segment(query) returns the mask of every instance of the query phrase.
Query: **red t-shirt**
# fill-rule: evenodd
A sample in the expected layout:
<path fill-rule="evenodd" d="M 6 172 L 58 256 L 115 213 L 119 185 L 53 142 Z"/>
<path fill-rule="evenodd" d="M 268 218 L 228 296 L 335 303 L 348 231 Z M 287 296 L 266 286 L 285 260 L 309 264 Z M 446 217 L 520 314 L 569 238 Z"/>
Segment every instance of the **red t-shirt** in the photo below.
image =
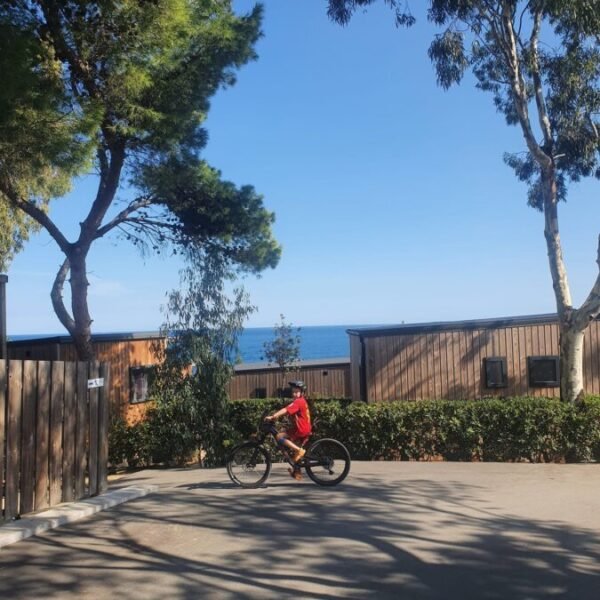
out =
<path fill-rule="evenodd" d="M 302 395 L 291 402 L 286 408 L 287 412 L 292 418 L 293 430 L 289 432 L 295 437 L 301 438 L 309 436 L 312 432 L 310 411 L 306 400 Z"/>

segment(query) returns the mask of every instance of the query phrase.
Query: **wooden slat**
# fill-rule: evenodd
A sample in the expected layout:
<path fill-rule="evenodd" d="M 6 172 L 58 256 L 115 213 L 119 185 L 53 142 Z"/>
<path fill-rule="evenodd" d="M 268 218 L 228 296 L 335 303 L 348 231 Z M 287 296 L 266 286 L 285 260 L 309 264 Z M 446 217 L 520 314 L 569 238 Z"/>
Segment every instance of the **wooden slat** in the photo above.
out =
<path fill-rule="evenodd" d="M 485 347 L 487 338 L 486 336 L 487 332 L 484 330 L 479 330 L 477 337 L 478 363 L 477 375 L 478 377 L 478 398 L 482 398 L 487 392 L 485 385 L 485 376 L 483 370 L 483 361 L 485 354 Z"/>
<path fill-rule="evenodd" d="M 37 412 L 36 433 L 36 470 L 35 493 L 35 510 L 40 510 L 50 506 L 49 485 L 49 456 L 50 408 L 51 374 L 51 363 L 47 361 L 38 361 L 38 375 Z"/>
<path fill-rule="evenodd" d="M 448 333 L 448 338 L 449 346 L 448 344 L 449 356 L 449 367 L 451 370 L 451 381 L 449 398 L 453 400 L 459 399 L 460 375 L 459 371 L 460 367 L 458 363 L 458 353 L 459 355 L 458 347 L 457 332 L 453 331 Z"/>
<path fill-rule="evenodd" d="M 49 446 L 50 450 L 49 473 L 50 495 L 50 504 L 54 506 L 62 501 L 62 483 L 63 439 L 64 397 L 64 387 L 65 365 L 64 361 L 56 361 L 52 363 L 52 373 L 50 407 L 50 441 Z"/>
<path fill-rule="evenodd" d="M 104 385 L 99 391 L 99 429 L 98 470 L 98 494 L 107 490 L 108 446 L 108 432 L 109 414 L 110 406 L 109 401 L 110 379 L 109 363 L 102 363 L 100 366 L 100 377 L 104 379 Z"/>
<path fill-rule="evenodd" d="M 447 341 L 446 332 L 438 332 L 439 348 L 439 361 L 440 383 L 440 398 L 447 399 L 449 396 L 449 390 L 447 358 Z"/>
<path fill-rule="evenodd" d="M 499 352 L 498 356 L 508 359 L 507 344 L 506 334 L 506 330 L 507 329 L 503 328 L 498 331 L 498 342 Z M 498 396 L 507 396 L 511 392 L 506 388 L 500 388 L 496 391 Z"/>
<path fill-rule="evenodd" d="M 98 388 L 88 390 L 89 402 L 89 493 L 90 497 L 98 494 L 98 490 L 98 395 L 99 397 Z M 90 363 L 89 378 L 94 379 L 99 377 L 99 364 L 97 360 Z"/>
<path fill-rule="evenodd" d="M 76 415 L 76 363 L 68 361 L 65 365 L 64 394 L 64 418 L 62 484 L 62 496 L 64 502 L 71 502 L 74 498 L 75 460 Z"/>
<path fill-rule="evenodd" d="M 0 362 L 0 524 L 4 519 L 5 477 L 5 458 L 6 430 L 7 424 L 6 420 L 7 400 L 6 377 L 6 360 L 2 359 Z"/>
<path fill-rule="evenodd" d="M 521 327 L 518 330 L 519 361 L 519 366 L 518 366 L 520 378 L 520 386 L 518 390 L 518 395 L 526 395 L 528 390 L 527 356 L 527 348 L 525 328 Z"/>
<path fill-rule="evenodd" d="M 431 382 L 429 365 L 430 361 L 428 341 L 428 335 L 422 335 L 420 341 L 420 356 L 421 374 L 420 399 L 430 399 L 432 396 L 430 389 Z"/>
<path fill-rule="evenodd" d="M 441 369 L 440 342 L 440 337 L 439 333 L 433 333 L 433 359 L 434 381 L 434 395 L 436 399 L 442 398 Z"/>
<path fill-rule="evenodd" d="M 522 387 L 521 371 L 520 366 L 520 356 L 518 328 L 511 328 L 511 362 L 507 364 L 509 381 L 511 385 L 511 394 L 518 396 Z"/>
<path fill-rule="evenodd" d="M 21 442 L 22 412 L 22 383 L 23 365 L 22 361 L 10 360 L 8 366 L 7 436 L 6 480 L 5 497 L 5 519 L 10 520 L 17 517 L 19 513 L 20 454 Z"/>
<path fill-rule="evenodd" d="M 77 365 L 76 398 L 76 413 L 77 417 L 76 422 L 75 457 L 75 497 L 79 499 L 87 496 L 85 481 L 89 455 L 87 442 L 89 435 L 89 423 L 88 400 L 87 382 L 88 378 L 88 363 L 80 361 Z"/>
<path fill-rule="evenodd" d="M 408 379 L 408 388 L 407 399 L 412 401 L 416 400 L 416 389 L 415 366 L 415 349 L 414 342 L 415 336 L 406 336 L 407 343 L 406 350 L 406 364 Z"/>
<path fill-rule="evenodd" d="M 33 361 L 24 361 L 23 366 L 23 411 L 22 434 L 21 479 L 21 514 L 33 512 L 34 508 L 35 474 L 35 444 L 37 401 L 37 363 Z"/>
<path fill-rule="evenodd" d="M 392 345 L 391 352 L 393 353 L 392 364 L 394 384 L 394 394 L 393 399 L 396 400 L 401 399 L 402 395 L 401 378 L 400 352 L 399 347 L 399 340 L 398 336 L 392 336 Z"/>

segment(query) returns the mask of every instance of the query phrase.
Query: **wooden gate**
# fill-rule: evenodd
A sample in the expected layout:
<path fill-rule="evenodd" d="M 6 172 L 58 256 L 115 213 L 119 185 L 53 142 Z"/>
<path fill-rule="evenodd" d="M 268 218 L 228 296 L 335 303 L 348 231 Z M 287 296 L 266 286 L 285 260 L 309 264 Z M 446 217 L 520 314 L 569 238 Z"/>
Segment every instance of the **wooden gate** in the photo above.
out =
<path fill-rule="evenodd" d="M 21 515 L 47 508 L 57 504 L 96 495 L 107 488 L 108 431 L 108 382 L 109 371 L 107 363 L 84 362 L 0 360 L 0 497 L 1 505 L 0 522 L 11 520 Z M 103 387 L 90 387 L 100 383 L 98 378 L 104 378 Z"/>

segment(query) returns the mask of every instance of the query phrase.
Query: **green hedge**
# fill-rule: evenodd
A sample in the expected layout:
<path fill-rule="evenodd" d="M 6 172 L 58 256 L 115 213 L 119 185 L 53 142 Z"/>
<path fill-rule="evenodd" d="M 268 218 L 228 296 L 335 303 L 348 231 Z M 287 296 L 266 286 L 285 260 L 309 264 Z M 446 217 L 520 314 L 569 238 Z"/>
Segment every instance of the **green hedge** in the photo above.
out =
<path fill-rule="evenodd" d="M 347 446 L 353 458 L 360 460 L 427 460 L 436 459 L 470 461 L 578 462 L 600 460 L 600 397 L 588 397 L 581 405 L 571 405 L 552 399 L 526 397 L 472 401 L 442 401 L 399 402 L 368 404 L 338 400 L 322 400 L 312 401 L 316 436 L 337 438 Z M 261 414 L 266 411 L 271 412 L 283 404 L 276 400 L 244 400 L 231 403 L 231 425 L 241 438 L 248 437 L 255 429 Z"/>
<path fill-rule="evenodd" d="M 312 402 L 315 437 L 333 437 L 343 442 L 348 448 L 352 457 L 358 460 L 433 460 L 478 461 L 577 462 L 600 461 L 600 397 L 588 397 L 580 405 L 571 405 L 552 399 L 526 397 L 469 401 L 428 401 L 367 404 L 342 400 L 316 400 Z M 130 466 L 151 464 L 157 445 L 164 448 L 164 440 L 153 439 L 157 434 L 144 422 L 128 427 L 118 420 L 112 427 L 109 445 L 111 464 L 119 464 L 124 458 Z M 224 441 L 226 449 L 249 437 L 255 432 L 262 415 L 272 413 L 287 402 L 277 399 L 255 400 L 236 400 L 229 404 L 229 438 Z"/>

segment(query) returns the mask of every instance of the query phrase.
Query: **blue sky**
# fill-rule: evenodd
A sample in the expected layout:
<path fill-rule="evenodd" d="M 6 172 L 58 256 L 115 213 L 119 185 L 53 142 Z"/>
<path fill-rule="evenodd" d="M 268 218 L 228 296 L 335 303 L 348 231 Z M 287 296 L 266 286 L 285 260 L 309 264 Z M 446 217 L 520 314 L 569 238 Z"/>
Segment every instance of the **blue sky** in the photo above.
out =
<path fill-rule="evenodd" d="M 434 31 L 422 18 L 412 30 L 396 30 L 390 11 L 379 5 L 357 15 L 345 29 L 327 21 L 325 0 L 266 0 L 263 37 L 257 45 L 259 60 L 241 69 L 236 85 L 215 95 L 207 124 L 210 140 L 204 157 L 236 184 L 252 184 L 264 196 L 266 206 L 276 213 L 275 236 L 284 245 L 280 266 L 244 283 L 258 309 L 247 326 L 272 326 L 282 313 L 296 325 L 409 323 L 554 312 L 555 306 L 543 234 L 543 216 L 526 205 L 526 188 L 501 161 L 504 151 L 521 151 L 524 145 L 517 128 L 509 128 L 494 109 L 491 97 L 474 89 L 471 78 L 446 93 L 438 87 L 426 51 Z M 90 303 L 95 332 L 155 330 L 162 322 L 160 307 L 167 291 L 177 286 L 179 262 L 169 257 L 142 258 L 130 245 L 113 238 L 96 243 L 89 257 Z M 62 257 L 47 234 L 37 234 L 9 268 L 7 329 L 9 334 L 64 333 L 50 306 L 49 292 Z M 560 208 L 561 231 L 574 301 L 581 304 L 597 276 L 596 251 L 598 233 L 597 182 L 587 181 L 571 187 L 568 203 Z M 50 216 L 73 237 L 95 189 L 93 180 L 81 180 L 69 196 L 55 202 Z M 253 3 L 243 0 L 235 4 L 242 12 Z"/>

